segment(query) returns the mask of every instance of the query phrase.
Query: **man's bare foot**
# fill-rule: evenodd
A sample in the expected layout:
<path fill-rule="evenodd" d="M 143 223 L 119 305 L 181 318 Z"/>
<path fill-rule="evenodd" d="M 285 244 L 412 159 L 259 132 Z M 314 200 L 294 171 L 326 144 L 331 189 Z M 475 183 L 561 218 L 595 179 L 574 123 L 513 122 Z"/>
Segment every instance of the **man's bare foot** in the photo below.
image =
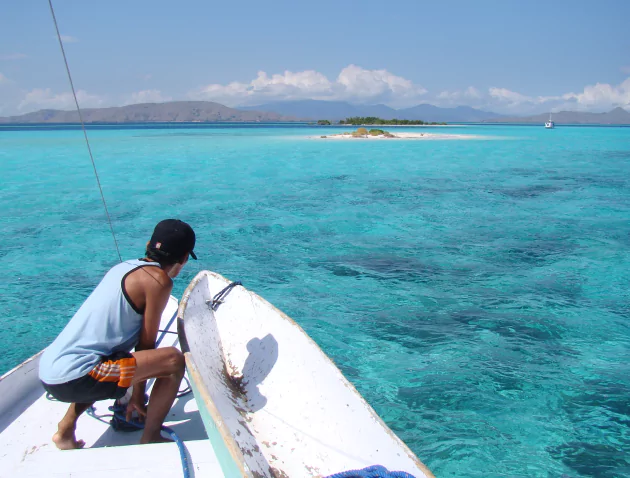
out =
<path fill-rule="evenodd" d="M 59 431 L 53 435 L 52 440 L 60 450 L 79 449 L 85 447 L 85 442 L 82 440 L 76 440 L 74 430 L 67 432 L 63 432 Z"/>

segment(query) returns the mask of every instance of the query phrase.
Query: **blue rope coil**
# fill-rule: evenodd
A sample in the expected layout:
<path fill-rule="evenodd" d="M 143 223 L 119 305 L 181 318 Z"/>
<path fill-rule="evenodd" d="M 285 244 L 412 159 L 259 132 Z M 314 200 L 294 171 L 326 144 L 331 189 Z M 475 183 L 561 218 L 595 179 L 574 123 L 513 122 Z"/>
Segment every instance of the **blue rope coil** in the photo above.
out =
<path fill-rule="evenodd" d="M 113 406 L 109 407 L 113 414 L 110 424 L 116 431 L 131 431 L 144 428 L 144 424 L 135 420 L 127 421 L 126 416 L 126 407 L 119 404 L 117 399 Z M 190 468 L 186 451 L 186 448 L 183 442 L 171 428 L 162 425 L 162 430 L 169 434 L 176 444 L 178 448 L 180 456 L 184 478 L 190 478 Z"/>
<path fill-rule="evenodd" d="M 414 476 L 408 473 L 401 471 L 390 471 L 380 465 L 375 465 L 362 469 L 345 471 L 328 476 L 325 478 L 414 478 Z"/>

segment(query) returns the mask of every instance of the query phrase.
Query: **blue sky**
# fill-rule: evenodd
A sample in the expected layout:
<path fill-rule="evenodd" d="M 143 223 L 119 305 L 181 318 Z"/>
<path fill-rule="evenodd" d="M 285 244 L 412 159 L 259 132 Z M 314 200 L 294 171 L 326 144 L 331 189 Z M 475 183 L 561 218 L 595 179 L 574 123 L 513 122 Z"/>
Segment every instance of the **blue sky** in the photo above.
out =
<path fill-rule="evenodd" d="M 233 2 L 195 1 L 129 1 L 87 2 L 83 0 L 55 0 L 55 8 L 81 104 L 85 107 L 122 105 L 137 102 L 199 99 L 215 101 L 231 106 L 260 104 L 271 101 L 312 98 L 404 107 L 426 102 L 442 106 L 468 105 L 504 113 L 526 114 L 561 109 L 604 111 L 616 106 L 630 107 L 630 1 L 449 1 L 437 2 L 419 1 L 248 1 Z M 46 0 L 0 3 L 0 115 L 18 114 L 43 108 L 69 108 L 73 105 Z"/>

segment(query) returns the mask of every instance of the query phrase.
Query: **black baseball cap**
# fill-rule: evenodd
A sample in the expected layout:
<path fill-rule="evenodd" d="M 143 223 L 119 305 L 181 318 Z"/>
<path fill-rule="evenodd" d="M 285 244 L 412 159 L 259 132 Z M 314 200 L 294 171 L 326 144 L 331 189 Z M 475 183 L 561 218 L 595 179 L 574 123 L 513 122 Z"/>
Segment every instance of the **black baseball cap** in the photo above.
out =
<path fill-rule="evenodd" d="M 189 224 L 177 219 L 166 219 L 158 223 L 155 228 L 150 240 L 149 247 L 150 248 L 168 257 L 173 256 L 178 258 L 189 252 L 193 259 L 197 260 L 197 256 L 193 251 L 195 245 L 196 239 L 195 233 Z"/>

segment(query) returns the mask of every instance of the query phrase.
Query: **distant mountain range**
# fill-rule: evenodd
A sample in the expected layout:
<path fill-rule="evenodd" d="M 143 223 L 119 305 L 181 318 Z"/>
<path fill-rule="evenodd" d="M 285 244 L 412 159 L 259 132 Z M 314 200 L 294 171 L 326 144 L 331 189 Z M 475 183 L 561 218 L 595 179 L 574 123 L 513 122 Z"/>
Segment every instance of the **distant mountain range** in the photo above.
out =
<path fill-rule="evenodd" d="M 213 102 L 191 101 L 184 101 L 180 102 L 154 103 L 137 104 L 120 107 L 81 109 L 85 123 L 124 123 L 147 122 L 189 122 L 193 121 L 206 122 L 264 122 L 293 121 L 297 118 L 283 116 L 274 112 L 263 112 L 255 110 L 246 111 L 238 110 Z M 0 123 L 79 123 L 78 112 L 47 109 L 18 116 L 0 117 Z"/>
<path fill-rule="evenodd" d="M 386 119 L 397 119 L 420 120 L 430 122 L 469 122 L 543 124 L 549 117 L 549 113 L 526 117 L 506 117 L 494 113 L 463 106 L 452 108 L 442 108 L 427 104 L 397 110 L 382 104 L 374 105 L 355 105 L 345 102 L 303 100 L 263 104 L 255 107 L 230 108 L 218 103 L 198 101 L 181 101 L 162 103 L 149 103 L 107 108 L 87 108 L 82 110 L 84 121 L 88 123 L 132 123 L 155 122 L 271 122 L 327 119 L 333 121 L 356 116 L 366 117 L 371 116 Z M 630 113 L 622 108 L 616 108 L 608 113 L 594 113 L 565 111 L 553 114 L 553 120 L 559 124 L 630 124 Z M 78 123 L 79 119 L 76 111 L 67 111 L 47 109 L 18 116 L 0 118 L 0 124 L 13 123 L 17 124 L 40 123 Z"/>
<path fill-rule="evenodd" d="M 578 112 L 572 111 L 563 111 L 552 114 L 552 120 L 557 124 L 607 124 L 630 125 L 630 113 L 621 107 L 617 107 L 609 112 L 603 113 Z M 491 123 L 516 123 L 527 124 L 532 123 L 543 124 L 550 118 L 548 113 L 525 117 L 506 117 L 484 121 Z"/>
<path fill-rule="evenodd" d="M 354 105 L 346 102 L 313 100 L 300 100 L 298 101 L 287 101 L 264 104 L 252 107 L 241 107 L 240 110 L 247 111 L 259 110 L 273 112 L 278 114 L 313 120 L 326 120 L 336 121 L 350 117 L 359 116 L 364 117 L 371 116 L 386 119 L 397 119 L 420 120 L 432 122 L 477 122 L 493 118 L 500 118 L 501 115 L 464 106 L 452 108 L 442 108 L 427 104 L 422 104 L 414 107 L 397 110 L 382 104 L 372 105 Z"/>

